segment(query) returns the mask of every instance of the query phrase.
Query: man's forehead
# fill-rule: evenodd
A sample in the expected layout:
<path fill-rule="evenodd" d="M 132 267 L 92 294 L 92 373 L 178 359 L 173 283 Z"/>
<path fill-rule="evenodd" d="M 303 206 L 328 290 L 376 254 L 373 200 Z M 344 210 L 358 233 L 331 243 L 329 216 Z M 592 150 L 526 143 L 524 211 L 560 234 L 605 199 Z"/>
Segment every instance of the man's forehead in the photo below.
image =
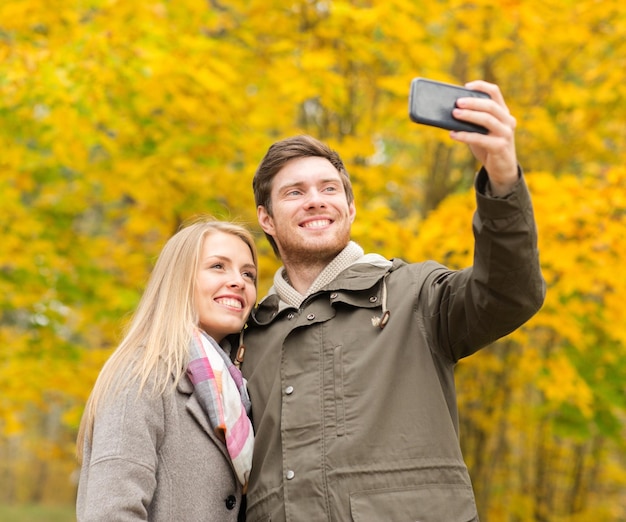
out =
<path fill-rule="evenodd" d="M 320 178 L 328 180 L 340 179 L 340 174 L 336 167 L 327 159 L 322 157 L 305 157 L 293 159 L 286 163 L 275 175 L 274 180 L 278 180 L 281 184 L 290 179 L 294 182 L 306 182 L 307 180 L 320 179 Z"/>

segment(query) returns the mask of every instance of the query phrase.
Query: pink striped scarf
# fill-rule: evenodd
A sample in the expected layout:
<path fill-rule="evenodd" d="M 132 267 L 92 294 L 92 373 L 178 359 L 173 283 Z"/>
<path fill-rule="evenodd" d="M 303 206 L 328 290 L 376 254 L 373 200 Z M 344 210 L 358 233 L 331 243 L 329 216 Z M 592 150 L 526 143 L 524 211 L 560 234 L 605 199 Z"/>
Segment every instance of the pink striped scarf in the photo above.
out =
<path fill-rule="evenodd" d="M 248 415 L 250 411 L 250 403 L 245 381 L 239 369 L 234 366 L 226 354 L 216 342 L 203 331 L 196 329 L 193 334 L 190 345 L 190 360 L 187 370 L 187 374 L 193 384 L 196 395 L 201 405 L 207 414 L 211 425 L 216 433 L 225 443 L 236 473 L 245 493 L 251 469 L 254 440 L 253 428 Z"/>

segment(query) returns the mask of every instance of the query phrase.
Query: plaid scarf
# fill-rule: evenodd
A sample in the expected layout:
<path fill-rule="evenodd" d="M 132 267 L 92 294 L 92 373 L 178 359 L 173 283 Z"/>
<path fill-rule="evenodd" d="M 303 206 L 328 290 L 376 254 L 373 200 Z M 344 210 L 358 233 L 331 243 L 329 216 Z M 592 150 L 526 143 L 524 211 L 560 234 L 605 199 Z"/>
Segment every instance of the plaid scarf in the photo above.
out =
<path fill-rule="evenodd" d="M 229 358 L 217 343 L 203 331 L 196 329 L 193 333 L 190 345 L 190 360 L 187 370 L 187 374 L 194 386 L 195 393 L 215 432 L 225 443 L 236 473 L 245 494 L 252 464 L 252 453 L 254 441 L 253 429 L 248 416 L 250 409 L 250 402 L 245 382 L 239 369 L 234 366 Z"/>

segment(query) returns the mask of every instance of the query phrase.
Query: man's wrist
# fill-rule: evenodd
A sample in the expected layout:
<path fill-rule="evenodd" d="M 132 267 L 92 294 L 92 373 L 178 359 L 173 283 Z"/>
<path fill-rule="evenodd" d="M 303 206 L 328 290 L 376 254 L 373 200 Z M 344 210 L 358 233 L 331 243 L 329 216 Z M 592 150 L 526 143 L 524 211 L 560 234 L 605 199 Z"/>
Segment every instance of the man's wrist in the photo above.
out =
<path fill-rule="evenodd" d="M 515 192 L 516 188 L 519 184 L 522 177 L 521 167 L 518 165 L 516 178 L 507 183 L 495 183 L 490 179 L 486 170 L 483 166 L 477 176 L 476 188 L 479 193 L 487 197 L 498 199 L 504 199 Z"/>

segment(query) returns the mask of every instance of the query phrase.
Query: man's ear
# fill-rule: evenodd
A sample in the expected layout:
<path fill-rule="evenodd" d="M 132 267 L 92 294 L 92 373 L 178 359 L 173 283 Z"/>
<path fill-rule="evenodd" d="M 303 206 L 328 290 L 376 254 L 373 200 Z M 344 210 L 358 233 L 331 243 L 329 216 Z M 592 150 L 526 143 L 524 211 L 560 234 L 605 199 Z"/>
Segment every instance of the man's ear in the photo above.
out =
<path fill-rule="evenodd" d="M 260 204 L 257 208 L 257 216 L 258 222 L 264 232 L 269 235 L 273 237 L 275 230 L 272 216 L 268 213 L 266 207 Z"/>
<path fill-rule="evenodd" d="M 349 206 L 349 210 L 350 222 L 353 223 L 355 219 L 356 215 L 356 206 L 354 200 Z"/>

